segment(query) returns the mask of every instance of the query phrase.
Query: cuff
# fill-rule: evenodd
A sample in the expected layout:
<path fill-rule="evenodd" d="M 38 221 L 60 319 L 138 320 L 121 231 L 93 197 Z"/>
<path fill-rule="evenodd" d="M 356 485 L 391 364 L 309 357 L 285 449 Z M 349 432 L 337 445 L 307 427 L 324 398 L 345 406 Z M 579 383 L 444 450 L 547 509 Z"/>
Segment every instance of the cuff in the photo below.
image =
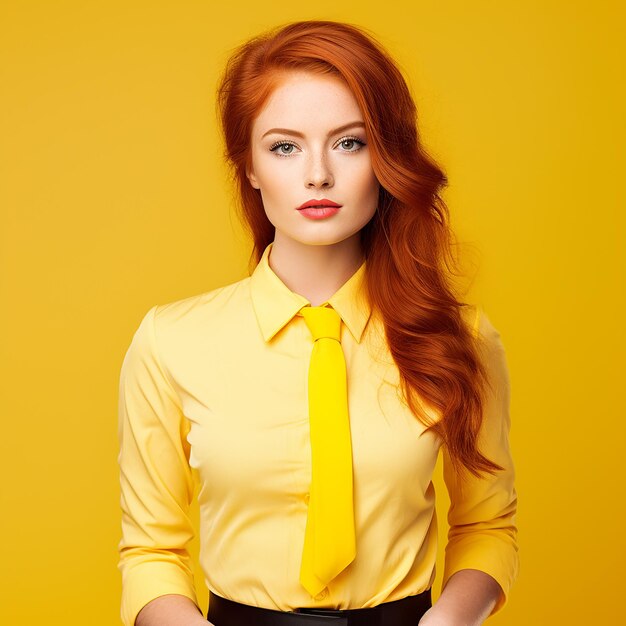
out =
<path fill-rule="evenodd" d="M 518 574 L 519 568 L 519 559 L 517 547 L 513 545 L 498 545 L 494 547 L 493 541 L 485 537 L 472 539 L 470 543 L 465 539 L 461 550 L 461 545 L 449 544 L 446 548 L 446 556 L 442 586 L 442 590 L 448 580 L 454 573 L 463 569 L 475 569 L 486 573 L 496 580 L 503 591 L 490 615 L 497 613 L 507 604 L 510 590 Z"/>
<path fill-rule="evenodd" d="M 123 571 L 122 581 L 121 618 L 124 626 L 134 626 L 136 617 L 142 608 L 152 600 L 160 596 L 168 594 L 178 594 L 188 597 L 198 606 L 197 597 L 193 580 L 176 565 L 171 562 L 142 562 Z"/>

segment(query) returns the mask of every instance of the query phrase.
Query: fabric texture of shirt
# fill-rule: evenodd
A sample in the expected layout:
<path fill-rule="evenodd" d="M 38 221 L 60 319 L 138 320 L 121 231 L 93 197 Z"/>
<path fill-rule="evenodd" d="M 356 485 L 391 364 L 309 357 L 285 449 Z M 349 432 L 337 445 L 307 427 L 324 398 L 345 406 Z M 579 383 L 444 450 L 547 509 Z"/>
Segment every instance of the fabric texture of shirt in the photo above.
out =
<path fill-rule="evenodd" d="M 386 344 L 382 321 L 372 313 L 361 287 L 367 261 L 327 300 L 342 318 L 341 342 L 346 361 L 353 467 L 356 558 L 318 598 L 312 598 L 299 582 L 311 473 L 307 388 L 307 375 L 313 340 L 299 309 L 311 302 L 288 288 L 269 266 L 270 243 L 251 276 L 229 285 L 171 303 L 152 306 L 140 322 L 124 358 L 120 374 L 118 430 L 122 520 L 119 566 L 122 576 L 121 620 L 131 626 L 141 608 L 159 595 L 182 594 L 198 604 L 187 543 L 195 536 L 188 509 L 197 491 L 200 520 L 200 561 L 206 586 L 217 595 L 242 603 L 289 612 L 299 606 L 342 609 L 371 607 L 422 592 L 433 585 L 437 552 L 437 522 L 432 474 L 441 449 L 444 477 L 451 501 L 443 583 L 455 572 L 470 567 L 490 574 L 505 591 L 495 610 L 503 608 L 518 572 L 515 473 L 509 445 L 510 387 L 505 351 L 499 334 L 480 307 L 470 308 L 472 330 L 483 338 L 481 351 L 492 385 L 484 410 L 484 420 L 479 439 L 480 451 L 505 469 L 493 475 L 457 481 L 445 445 L 414 416 L 400 396 L 399 373 Z"/>

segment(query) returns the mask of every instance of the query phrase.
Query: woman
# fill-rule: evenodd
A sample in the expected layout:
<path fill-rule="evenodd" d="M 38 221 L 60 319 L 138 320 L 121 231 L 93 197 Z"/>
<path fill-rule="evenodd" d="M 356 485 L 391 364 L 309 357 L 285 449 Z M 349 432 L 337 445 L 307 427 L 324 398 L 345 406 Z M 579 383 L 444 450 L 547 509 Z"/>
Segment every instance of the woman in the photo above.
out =
<path fill-rule="evenodd" d="M 518 569 L 514 470 L 509 447 L 509 381 L 504 350 L 498 333 L 481 310 L 459 301 L 450 287 L 451 249 L 447 210 L 439 195 L 446 179 L 418 140 L 415 106 L 397 66 L 371 37 L 354 26 L 327 20 L 293 23 L 247 42 L 232 55 L 221 81 L 218 98 L 228 160 L 240 195 L 243 219 L 252 234 L 256 267 L 250 276 L 222 288 L 150 309 L 137 329 L 122 365 L 119 410 L 122 528 L 119 565 L 123 578 L 122 618 L 125 625 L 169 626 L 207 623 L 197 605 L 187 545 L 194 532 L 187 513 L 198 479 L 201 522 L 201 564 L 210 593 L 208 621 L 214 625 L 418 624 L 422 626 L 479 624 L 504 606 Z M 451 502 L 442 595 L 432 606 L 430 592 L 435 575 L 437 528 L 432 474 L 440 448 Z"/>

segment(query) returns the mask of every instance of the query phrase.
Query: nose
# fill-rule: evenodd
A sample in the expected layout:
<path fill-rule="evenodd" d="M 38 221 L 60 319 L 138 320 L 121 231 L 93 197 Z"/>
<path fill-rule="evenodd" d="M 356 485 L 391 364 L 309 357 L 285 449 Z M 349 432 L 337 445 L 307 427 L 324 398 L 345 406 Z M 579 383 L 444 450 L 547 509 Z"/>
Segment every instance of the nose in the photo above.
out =
<path fill-rule="evenodd" d="M 307 166 L 306 178 L 305 179 L 307 188 L 325 188 L 332 187 L 334 183 L 334 179 L 329 165 L 327 160 L 322 153 L 318 155 L 311 155 L 308 161 Z"/>

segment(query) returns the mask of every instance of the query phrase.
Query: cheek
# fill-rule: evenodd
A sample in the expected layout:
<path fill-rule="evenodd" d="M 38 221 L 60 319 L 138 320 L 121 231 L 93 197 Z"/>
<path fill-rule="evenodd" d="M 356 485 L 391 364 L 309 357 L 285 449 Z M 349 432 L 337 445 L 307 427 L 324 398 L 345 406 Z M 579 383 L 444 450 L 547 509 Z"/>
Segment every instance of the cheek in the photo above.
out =
<path fill-rule="evenodd" d="M 372 218 L 378 209 L 380 190 L 380 184 L 373 171 L 371 169 L 364 178 L 364 183 L 363 204 L 365 208 L 365 213 L 366 215 L 365 220 L 366 224 Z"/>
<path fill-rule="evenodd" d="M 377 202 L 380 185 L 371 167 L 359 171 L 358 178 L 358 187 L 360 195 L 364 199 L 373 199 L 374 202 Z"/>
<path fill-rule="evenodd" d="M 281 157 L 273 157 L 260 160 L 256 171 L 257 179 L 263 193 L 268 197 L 276 195 L 284 196 L 285 191 L 289 189 L 289 182 L 292 186 L 295 173 L 292 168 L 285 164 L 277 163 Z"/>
<path fill-rule="evenodd" d="M 280 157 L 258 159 L 255 172 L 260 189 L 261 198 L 266 215 L 270 222 L 276 227 L 286 227 L 285 219 L 294 219 L 291 215 L 291 209 L 296 207 L 300 198 L 294 198 L 294 181 L 297 175 L 292 165 L 283 162 Z"/>

